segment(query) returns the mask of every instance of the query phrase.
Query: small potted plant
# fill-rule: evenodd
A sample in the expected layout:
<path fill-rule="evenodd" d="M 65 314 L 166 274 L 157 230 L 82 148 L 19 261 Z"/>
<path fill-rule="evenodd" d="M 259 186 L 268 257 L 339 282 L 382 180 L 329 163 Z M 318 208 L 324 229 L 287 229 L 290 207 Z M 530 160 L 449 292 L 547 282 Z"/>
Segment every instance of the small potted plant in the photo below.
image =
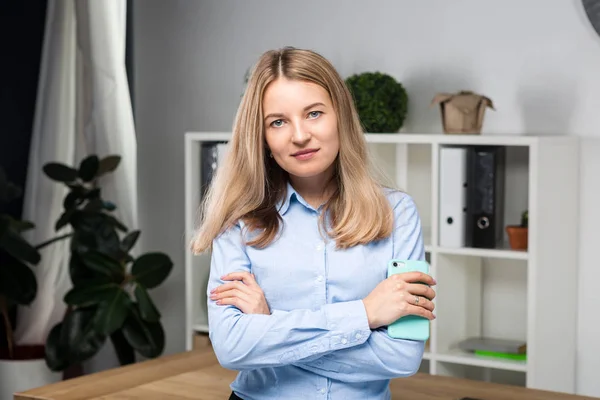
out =
<path fill-rule="evenodd" d="M 506 227 L 506 231 L 508 235 L 509 242 L 511 249 L 516 250 L 527 250 L 528 246 L 528 210 L 522 211 L 520 225 L 510 225 Z"/>
<path fill-rule="evenodd" d="M 344 80 L 353 97 L 358 114 L 365 131 L 369 133 L 396 133 L 403 127 L 408 111 L 408 95 L 404 86 L 390 75 L 379 72 L 366 72 L 353 75 Z"/>

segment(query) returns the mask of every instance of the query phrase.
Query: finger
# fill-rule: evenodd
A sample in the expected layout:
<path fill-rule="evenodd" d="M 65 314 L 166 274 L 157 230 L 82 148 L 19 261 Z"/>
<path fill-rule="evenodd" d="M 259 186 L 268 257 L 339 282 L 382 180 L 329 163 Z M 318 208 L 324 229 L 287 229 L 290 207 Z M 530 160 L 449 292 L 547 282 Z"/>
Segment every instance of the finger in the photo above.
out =
<path fill-rule="evenodd" d="M 257 284 L 253 274 L 243 271 L 239 271 L 237 272 L 233 272 L 225 275 L 220 278 L 223 280 L 229 281 L 232 280 L 237 280 L 241 281 L 250 286 L 254 284 Z"/>
<path fill-rule="evenodd" d="M 407 315 L 414 315 L 423 317 L 429 320 L 431 320 L 435 319 L 435 316 L 432 311 L 431 311 L 420 306 L 416 306 L 411 304 L 408 304 L 407 309 Z"/>
<path fill-rule="evenodd" d="M 396 274 L 396 275 L 406 282 L 411 283 L 420 283 L 432 286 L 436 284 L 435 279 L 430 275 L 417 271 L 404 272 L 406 273 Z"/>
<path fill-rule="evenodd" d="M 429 300 L 433 300 L 434 299 L 436 295 L 435 291 L 431 288 L 425 285 L 419 284 L 409 284 L 406 286 L 406 290 L 410 293 L 416 295 L 422 296 L 428 298 Z"/>
<path fill-rule="evenodd" d="M 252 292 L 252 289 L 240 281 L 232 281 L 234 282 L 229 282 L 221 285 L 217 287 L 211 291 L 211 294 L 224 292 L 225 291 L 235 289 L 242 291 L 249 294 Z"/>
<path fill-rule="evenodd" d="M 238 297 L 227 297 L 216 302 L 217 305 L 222 306 L 231 305 L 237 307 L 240 311 L 244 312 L 247 306 L 246 302 L 242 299 Z"/>
<path fill-rule="evenodd" d="M 420 307 L 432 312 L 435 308 L 435 304 L 433 302 L 426 298 L 421 296 L 413 295 L 409 295 L 407 298 L 409 304 Z"/>
<path fill-rule="evenodd" d="M 235 297 L 245 301 L 245 302 L 249 302 L 250 296 L 250 295 L 239 290 L 235 289 L 231 289 L 221 293 L 216 293 L 212 295 L 211 294 L 211 299 L 214 300 L 221 300 Z"/>

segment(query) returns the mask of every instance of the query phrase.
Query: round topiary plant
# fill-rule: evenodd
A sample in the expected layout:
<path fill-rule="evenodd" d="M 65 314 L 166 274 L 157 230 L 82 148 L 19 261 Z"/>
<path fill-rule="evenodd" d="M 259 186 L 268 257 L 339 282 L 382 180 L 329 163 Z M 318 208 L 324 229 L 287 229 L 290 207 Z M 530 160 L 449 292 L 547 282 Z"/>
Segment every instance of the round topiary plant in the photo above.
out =
<path fill-rule="evenodd" d="M 398 82 L 391 76 L 380 72 L 364 72 L 366 73 L 356 74 L 351 76 L 346 79 L 346 84 L 353 96 L 356 107 L 363 126 L 366 132 L 375 133 L 397 132 L 402 126 L 406 117 L 408 106 L 408 96 L 406 91 L 402 84 Z"/>

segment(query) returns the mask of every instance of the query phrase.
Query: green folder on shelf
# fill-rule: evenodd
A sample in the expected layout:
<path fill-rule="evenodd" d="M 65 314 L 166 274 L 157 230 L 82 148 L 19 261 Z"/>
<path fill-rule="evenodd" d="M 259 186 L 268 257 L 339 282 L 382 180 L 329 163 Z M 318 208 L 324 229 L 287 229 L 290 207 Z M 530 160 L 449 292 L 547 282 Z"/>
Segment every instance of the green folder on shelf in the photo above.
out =
<path fill-rule="evenodd" d="M 512 360 L 525 361 L 526 361 L 527 357 L 526 354 L 522 354 L 508 353 L 490 351 L 480 350 L 476 350 L 475 349 L 474 354 L 480 356 L 492 357 L 508 359 Z"/>

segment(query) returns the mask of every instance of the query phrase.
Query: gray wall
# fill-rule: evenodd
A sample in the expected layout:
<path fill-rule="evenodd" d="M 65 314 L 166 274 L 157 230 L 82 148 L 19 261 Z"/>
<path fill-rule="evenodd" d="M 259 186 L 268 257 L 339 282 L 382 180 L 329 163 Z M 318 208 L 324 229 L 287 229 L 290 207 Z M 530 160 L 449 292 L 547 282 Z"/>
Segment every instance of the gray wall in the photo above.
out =
<path fill-rule="evenodd" d="M 326 1 L 139 0 L 134 3 L 135 20 L 135 82 L 137 125 L 139 144 L 139 190 L 142 243 L 145 250 L 158 249 L 170 253 L 177 265 L 167 283 L 154 292 L 167 330 L 167 353 L 182 351 L 184 347 L 184 183 L 183 134 L 191 130 L 229 131 L 242 90 L 245 71 L 264 50 L 287 45 L 315 49 L 330 59 L 344 76 L 368 70 L 378 70 L 389 73 L 405 84 L 410 94 L 411 106 L 407 129 L 414 132 L 440 132 L 438 109 L 428 107 L 435 92 L 468 88 L 491 96 L 498 110 L 486 113 L 485 132 L 508 134 L 539 133 L 566 133 L 587 137 L 582 161 L 583 193 L 582 205 L 581 294 L 579 332 L 578 388 L 581 393 L 600 396 L 600 381 L 596 378 L 600 365 L 600 332 L 597 311 L 600 307 L 600 293 L 595 286 L 600 279 L 593 251 L 600 215 L 596 209 L 600 196 L 596 179 L 600 166 L 592 158 L 600 153 L 600 72 L 600 40 L 587 22 L 578 0 L 507 0 L 503 1 L 455 0 Z M 111 364 L 112 355 L 108 349 L 96 364 L 96 369 Z"/>

